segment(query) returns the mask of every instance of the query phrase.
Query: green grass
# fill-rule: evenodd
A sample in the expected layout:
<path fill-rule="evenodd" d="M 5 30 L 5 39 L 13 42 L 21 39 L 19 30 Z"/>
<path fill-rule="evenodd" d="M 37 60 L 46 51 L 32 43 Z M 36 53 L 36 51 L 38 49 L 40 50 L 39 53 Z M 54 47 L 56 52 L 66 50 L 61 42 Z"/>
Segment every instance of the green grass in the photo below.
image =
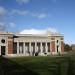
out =
<path fill-rule="evenodd" d="M 0 57 L 0 62 L 1 60 L 0 65 L 0 70 L 1 68 L 0 72 L 1 74 L 0 75 L 75 75 L 75 55 L 62 55 L 60 56 L 55 56 L 51 57 L 53 56 L 41 57 L 24 57 L 10 58 L 6 58 Z"/>

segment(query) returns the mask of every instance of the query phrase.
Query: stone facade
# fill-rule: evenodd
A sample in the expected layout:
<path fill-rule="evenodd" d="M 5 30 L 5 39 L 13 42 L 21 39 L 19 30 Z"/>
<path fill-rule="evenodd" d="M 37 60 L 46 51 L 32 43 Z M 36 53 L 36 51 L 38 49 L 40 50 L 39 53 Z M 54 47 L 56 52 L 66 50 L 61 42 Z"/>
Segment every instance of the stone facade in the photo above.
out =
<path fill-rule="evenodd" d="M 0 32 L 0 55 L 15 56 L 34 56 L 38 55 L 39 56 L 43 56 L 58 54 L 59 52 L 62 53 L 64 52 L 64 37 L 62 35 L 58 34 L 51 33 L 53 34 L 49 33 L 51 34 L 47 33 L 49 34 L 45 34 L 39 35 L 41 34 L 36 35 L 30 34 L 15 34 L 6 32 L 2 32 L 1 34 Z"/>

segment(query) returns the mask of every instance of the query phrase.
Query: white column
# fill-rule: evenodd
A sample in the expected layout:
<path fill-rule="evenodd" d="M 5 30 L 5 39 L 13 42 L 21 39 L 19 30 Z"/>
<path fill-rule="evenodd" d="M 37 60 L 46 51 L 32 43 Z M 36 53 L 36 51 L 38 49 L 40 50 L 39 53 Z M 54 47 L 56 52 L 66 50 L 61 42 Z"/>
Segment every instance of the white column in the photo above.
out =
<path fill-rule="evenodd" d="M 32 55 L 31 46 L 31 42 L 29 42 L 29 49 L 30 55 Z"/>
<path fill-rule="evenodd" d="M 44 52 L 48 53 L 48 49 L 47 42 L 45 44 L 45 49 L 46 51 Z"/>
<path fill-rule="evenodd" d="M 37 43 L 35 41 L 35 52 L 37 52 Z"/>
<path fill-rule="evenodd" d="M 25 51 L 25 41 L 23 44 L 23 54 L 27 53 Z"/>
<path fill-rule="evenodd" d="M 19 42 L 17 42 L 17 54 L 19 54 Z"/>
<path fill-rule="evenodd" d="M 40 53 L 43 53 L 42 42 L 40 44 L 40 49 L 41 49 Z"/>
<path fill-rule="evenodd" d="M 20 54 L 22 54 L 22 47 L 24 47 L 20 45 L 19 49 L 20 47 Z"/>

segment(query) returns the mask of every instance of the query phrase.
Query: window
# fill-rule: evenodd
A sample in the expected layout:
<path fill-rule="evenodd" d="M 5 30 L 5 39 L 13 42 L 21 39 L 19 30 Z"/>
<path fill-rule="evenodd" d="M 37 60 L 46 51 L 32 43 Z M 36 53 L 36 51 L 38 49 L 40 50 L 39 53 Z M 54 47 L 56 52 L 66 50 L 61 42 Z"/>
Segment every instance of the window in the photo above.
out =
<path fill-rule="evenodd" d="M 17 54 L 17 43 L 14 43 L 14 47 L 13 52 L 15 54 Z"/>
<path fill-rule="evenodd" d="M 4 43 L 5 43 L 5 39 L 2 39 L 1 42 Z"/>
<path fill-rule="evenodd" d="M 48 52 L 50 52 L 50 43 L 47 43 L 48 48 Z"/>
<path fill-rule="evenodd" d="M 57 44 L 59 42 L 57 39 Z"/>

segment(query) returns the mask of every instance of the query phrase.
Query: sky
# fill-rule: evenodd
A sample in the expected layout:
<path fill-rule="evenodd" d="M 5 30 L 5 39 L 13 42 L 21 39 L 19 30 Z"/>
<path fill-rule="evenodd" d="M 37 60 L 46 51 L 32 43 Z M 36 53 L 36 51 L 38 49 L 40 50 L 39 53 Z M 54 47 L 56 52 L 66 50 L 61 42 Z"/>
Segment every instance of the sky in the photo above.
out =
<path fill-rule="evenodd" d="M 30 30 L 28 31 L 35 30 L 47 30 L 49 29 L 54 32 L 60 32 L 64 37 L 64 39 L 65 43 L 72 44 L 74 44 L 75 42 L 75 33 L 74 35 L 75 29 L 75 0 L 0 0 L 0 30 L 5 30 L 6 28 L 6 31 L 13 32 L 21 32 L 25 30 Z M 35 34 L 35 31 L 34 32 Z"/>

